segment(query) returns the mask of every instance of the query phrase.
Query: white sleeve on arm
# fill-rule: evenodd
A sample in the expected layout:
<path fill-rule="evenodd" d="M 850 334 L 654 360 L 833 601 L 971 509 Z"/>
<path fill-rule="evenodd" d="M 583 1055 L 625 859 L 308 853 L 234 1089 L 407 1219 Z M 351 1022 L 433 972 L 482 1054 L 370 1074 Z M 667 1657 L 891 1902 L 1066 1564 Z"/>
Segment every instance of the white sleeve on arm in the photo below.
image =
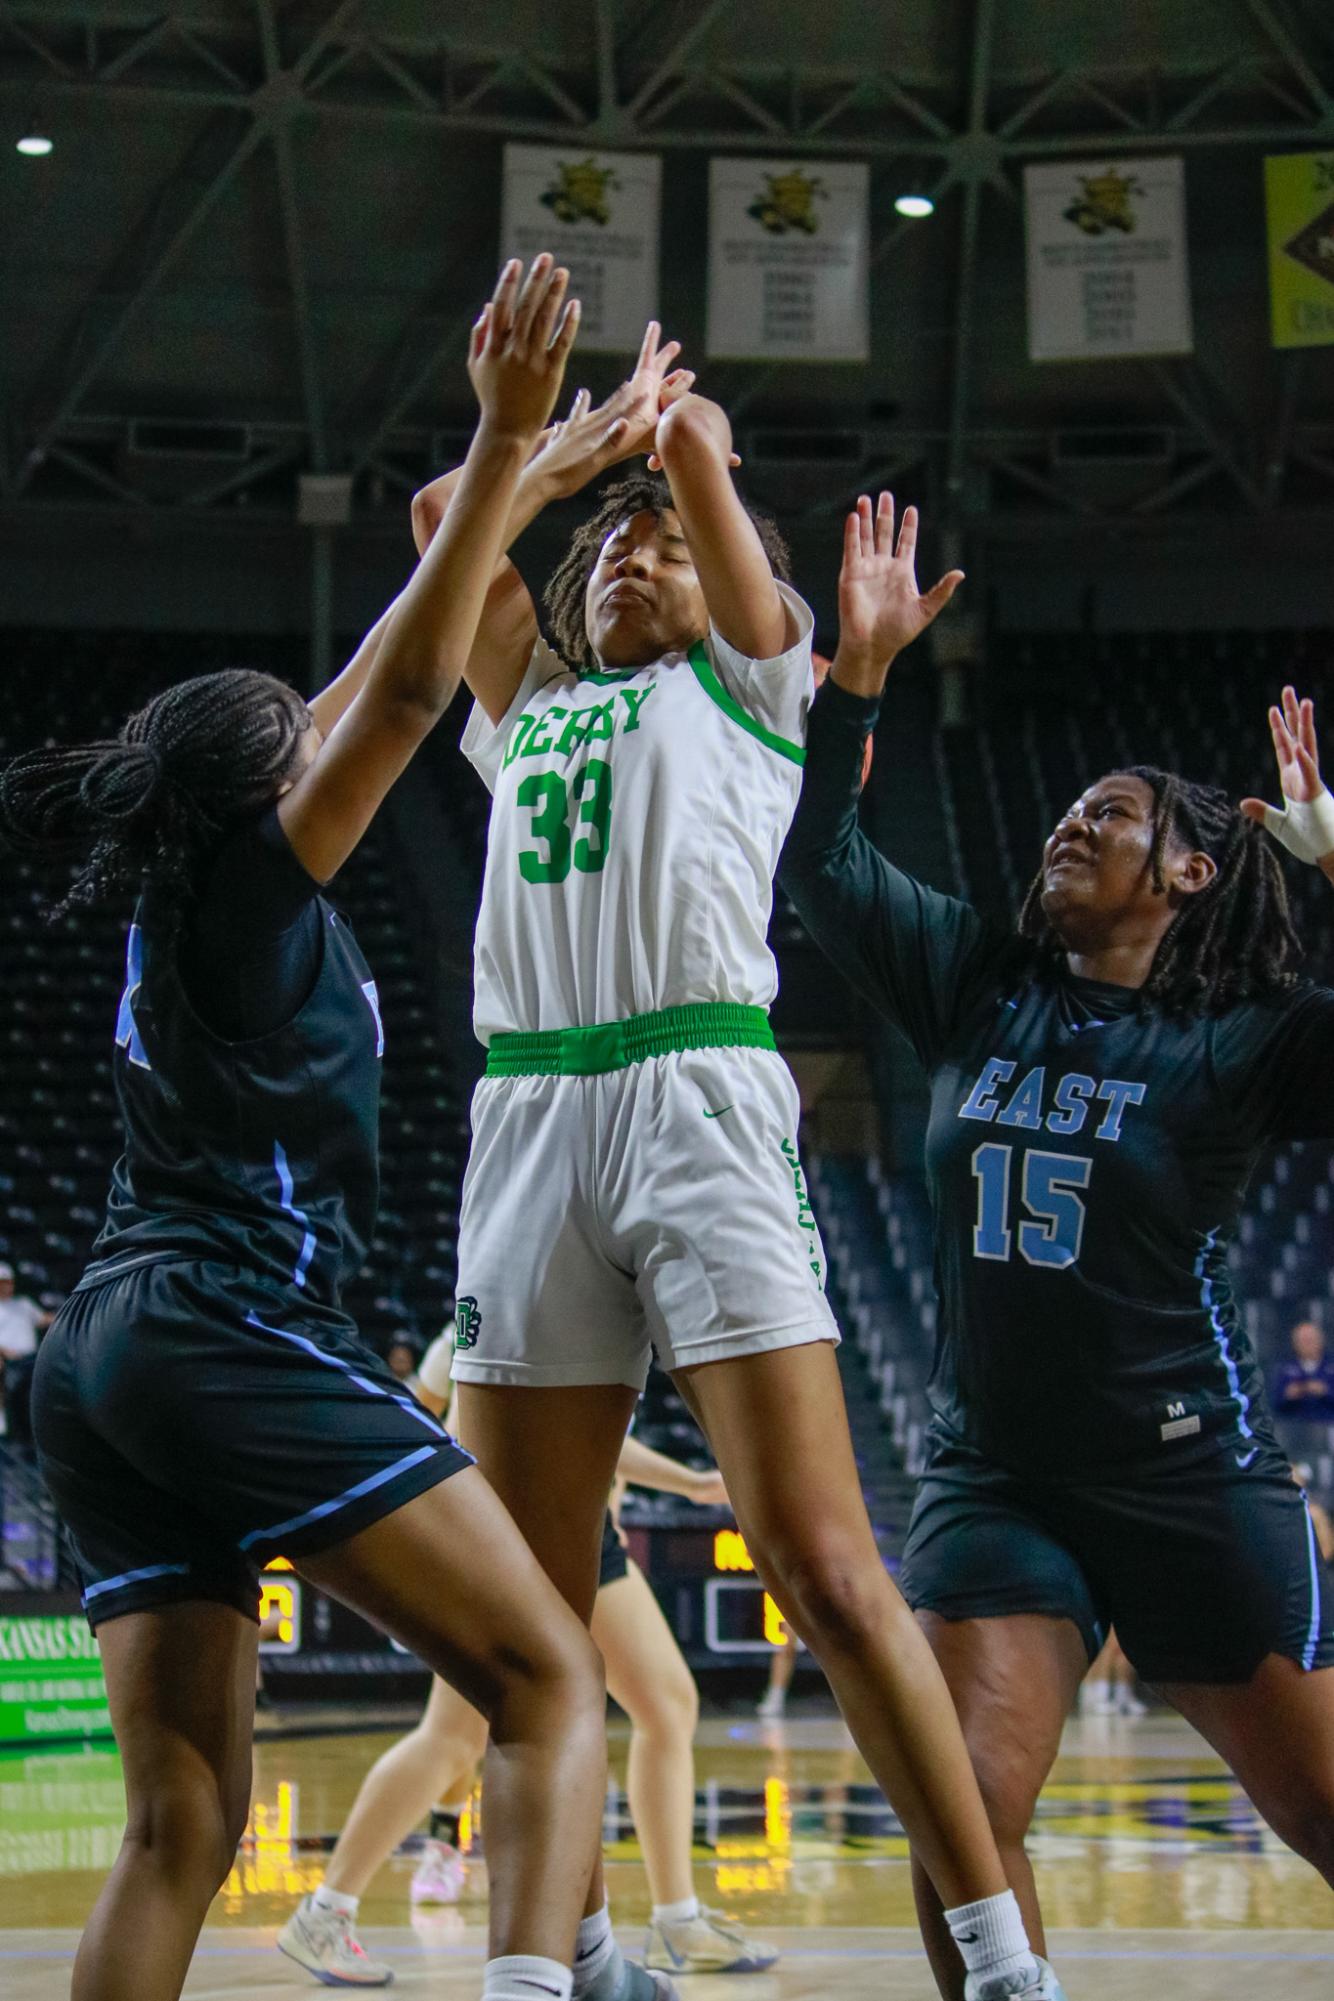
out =
<path fill-rule="evenodd" d="M 726 691 L 756 721 L 797 748 L 805 744 L 807 716 L 815 693 L 812 660 L 813 616 L 808 606 L 792 588 L 780 582 L 777 587 L 796 634 L 793 644 L 781 654 L 767 660 L 752 660 L 732 647 L 714 627 L 709 630 L 708 649 L 715 670 Z"/>
<path fill-rule="evenodd" d="M 461 742 L 461 748 L 492 793 L 495 789 L 510 731 L 532 695 L 548 681 L 568 672 L 563 662 L 542 637 L 535 643 L 522 679 L 509 708 L 499 724 L 494 724 L 480 703 L 474 702 Z"/>

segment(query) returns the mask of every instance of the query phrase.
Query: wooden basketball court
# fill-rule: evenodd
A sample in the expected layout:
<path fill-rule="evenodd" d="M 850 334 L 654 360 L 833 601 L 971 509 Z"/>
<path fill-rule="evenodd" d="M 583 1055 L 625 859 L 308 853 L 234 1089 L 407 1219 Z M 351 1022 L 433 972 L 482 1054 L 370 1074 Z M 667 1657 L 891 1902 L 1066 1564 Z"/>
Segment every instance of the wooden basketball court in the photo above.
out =
<path fill-rule="evenodd" d="M 1072 2001 L 1238 2001 L 1271 1991 L 1296 2001 L 1334 1993 L 1334 1895 L 1266 1831 L 1218 1761 L 1184 1725 L 1163 1715 L 1140 1721 L 1073 1721 L 1041 1809 L 1033 1847 L 1055 1956 Z M 855 2001 L 929 2001 L 935 1992 L 915 1937 L 903 1837 L 837 1720 L 800 1714 L 780 1725 L 717 1717 L 702 1726 L 698 1759 L 695 1878 L 705 1901 L 731 1910 L 784 1953 L 772 1975 L 687 1981 L 687 2001 L 804 2001 L 833 1994 Z M 212 1912 L 186 1991 L 198 2001 L 232 2001 L 247 1994 L 300 2001 L 316 1984 L 276 1952 L 272 1939 L 296 1898 L 319 1881 L 323 1861 L 367 1766 L 390 1739 L 361 1716 L 328 1712 L 264 1718 L 250 1827 L 234 1871 Z M 118 1763 L 109 1750 L 0 1759 L 0 1991 L 11 2001 L 54 2001 L 65 1995 L 77 1930 L 116 1851 L 122 1818 Z M 485 1864 L 477 1854 L 459 1906 L 411 1912 L 407 1891 L 414 1858 L 401 1853 L 382 1870 L 362 1904 L 361 1933 L 369 1948 L 395 1966 L 396 1985 L 451 2001 L 477 1994 L 485 1940 Z M 622 1794 L 624 1735 L 614 1731 L 605 1833 L 611 1901 L 624 1945 L 635 1948 L 647 1913 L 646 1888 Z"/>

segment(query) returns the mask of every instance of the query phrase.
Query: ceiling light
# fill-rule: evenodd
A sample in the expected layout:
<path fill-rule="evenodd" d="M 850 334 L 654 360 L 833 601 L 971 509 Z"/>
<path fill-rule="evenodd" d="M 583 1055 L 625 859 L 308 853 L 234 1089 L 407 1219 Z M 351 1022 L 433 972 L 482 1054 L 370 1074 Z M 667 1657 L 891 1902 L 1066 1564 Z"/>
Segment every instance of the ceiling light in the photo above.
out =
<path fill-rule="evenodd" d="M 899 215 L 909 219 L 924 219 L 934 213 L 935 205 L 934 200 L 928 195 L 918 192 L 908 192 L 897 197 L 894 203 L 894 208 Z"/>
<path fill-rule="evenodd" d="M 34 130 L 25 133 L 17 142 L 16 150 L 24 156 L 34 158 L 45 157 L 53 151 L 54 142 L 49 138 Z"/>

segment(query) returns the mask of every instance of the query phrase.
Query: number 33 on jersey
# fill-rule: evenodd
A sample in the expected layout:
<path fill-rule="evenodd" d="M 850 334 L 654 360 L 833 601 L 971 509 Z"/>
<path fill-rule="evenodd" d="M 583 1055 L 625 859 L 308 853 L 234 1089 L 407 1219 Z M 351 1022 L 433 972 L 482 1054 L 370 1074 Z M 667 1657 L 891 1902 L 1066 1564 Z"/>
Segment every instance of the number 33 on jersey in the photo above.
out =
<path fill-rule="evenodd" d="M 809 610 L 784 588 L 793 645 L 776 659 L 757 663 L 736 652 L 718 635 L 640 667 L 571 672 L 539 641 L 510 712 L 496 728 L 475 708 L 462 745 L 493 792 L 486 874 L 476 942 L 476 1030 L 484 1043 L 495 1033 L 587 1026 L 686 1004 L 725 1001 L 767 1008 L 777 989 L 776 969 L 766 944 L 774 868 L 799 794 L 807 712 L 813 695 Z"/>

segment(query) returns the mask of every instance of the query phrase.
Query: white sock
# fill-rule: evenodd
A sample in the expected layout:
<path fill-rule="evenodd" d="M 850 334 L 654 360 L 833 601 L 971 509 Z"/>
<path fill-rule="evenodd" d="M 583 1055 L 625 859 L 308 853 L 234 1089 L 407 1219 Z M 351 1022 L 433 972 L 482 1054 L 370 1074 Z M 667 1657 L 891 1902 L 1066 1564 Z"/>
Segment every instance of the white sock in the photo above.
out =
<path fill-rule="evenodd" d="M 322 1882 L 313 1894 L 311 1899 L 313 1908 L 330 1913 L 344 1915 L 355 1919 L 359 1906 L 359 1897 L 341 1893 Z"/>
<path fill-rule="evenodd" d="M 571 1970 L 559 1962 L 535 1955 L 511 1955 L 488 1960 L 484 1971 L 483 2001 L 538 2001 L 541 1996 L 552 1997 L 552 2001 L 570 2001 L 572 1981 Z"/>
<path fill-rule="evenodd" d="M 1018 1970 L 1034 1960 L 1020 1910 L 1012 1889 L 944 1912 L 951 1933 L 962 1954 L 967 1972 L 975 1974 L 1005 1973 Z"/>
<path fill-rule="evenodd" d="M 573 1969 L 573 1993 L 577 1996 L 584 1994 L 620 1955 L 613 1935 L 608 1902 L 604 1901 L 601 1910 L 582 1920 L 577 1931 Z"/>
<path fill-rule="evenodd" d="M 683 1923 L 696 1919 L 700 1914 L 700 1904 L 698 1896 L 692 1896 L 674 1903 L 653 1906 L 652 1921 L 656 1923 Z"/>

